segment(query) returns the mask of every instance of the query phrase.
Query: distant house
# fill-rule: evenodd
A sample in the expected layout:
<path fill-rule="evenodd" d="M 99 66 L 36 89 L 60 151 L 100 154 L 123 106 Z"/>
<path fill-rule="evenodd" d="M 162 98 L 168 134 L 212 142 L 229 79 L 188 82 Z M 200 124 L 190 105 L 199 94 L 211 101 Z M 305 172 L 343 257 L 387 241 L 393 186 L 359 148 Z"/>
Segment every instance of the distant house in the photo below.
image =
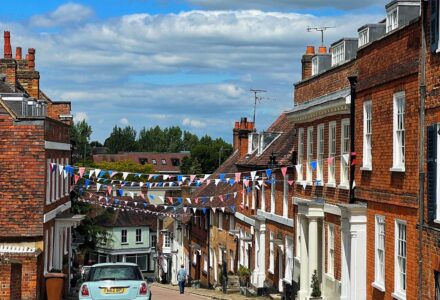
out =
<path fill-rule="evenodd" d="M 180 168 L 183 158 L 191 156 L 189 152 L 169 153 L 145 152 L 123 152 L 116 154 L 99 154 L 93 155 L 93 162 L 97 163 L 105 161 L 112 162 L 118 161 L 129 160 L 142 165 L 147 164 L 151 164 L 156 172 L 160 173 L 175 174 L 182 172 Z"/>
<path fill-rule="evenodd" d="M 147 217 L 143 214 L 130 211 L 116 210 L 109 220 L 100 224 L 102 226 L 106 228 L 109 234 L 109 238 L 106 243 L 98 246 L 95 252 L 91 253 L 90 258 L 93 261 L 98 263 L 111 262 L 129 262 L 138 264 L 143 273 L 154 273 L 155 268 L 155 264 L 153 260 L 153 254 L 155 250 L 157 238 L 156 235 L 156 218 Z"/>

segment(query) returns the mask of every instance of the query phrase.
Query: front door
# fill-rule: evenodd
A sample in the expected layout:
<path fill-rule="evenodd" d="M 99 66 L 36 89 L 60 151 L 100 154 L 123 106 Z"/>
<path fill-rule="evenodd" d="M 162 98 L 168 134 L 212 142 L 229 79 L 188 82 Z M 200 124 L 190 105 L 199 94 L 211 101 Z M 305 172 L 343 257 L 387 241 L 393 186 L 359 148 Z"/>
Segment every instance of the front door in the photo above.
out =
<path fill-rule="evenodd" d="M 279 276 L 278 290 L 281 292 L 283 292 L 283 265 L 283 253 L 281 249 L 279 249 L 278 252 L 278 265 L 279 263 L 278 270 L 278 278 Z"/>

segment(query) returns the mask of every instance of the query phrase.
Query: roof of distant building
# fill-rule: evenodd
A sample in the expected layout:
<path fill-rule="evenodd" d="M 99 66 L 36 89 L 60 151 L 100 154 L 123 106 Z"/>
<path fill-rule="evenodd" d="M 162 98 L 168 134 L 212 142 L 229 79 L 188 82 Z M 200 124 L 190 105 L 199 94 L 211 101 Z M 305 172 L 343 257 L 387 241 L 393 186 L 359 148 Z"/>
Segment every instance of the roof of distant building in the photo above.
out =
<path fill-rule="evenodd" d="M 180 168 L 183 158 L 191 156 L 189 152 L 168 153 L 148 152 L 122 152 L 117 154 L 99 154 L 93 155 L 93 161 L 97 163 L 104 161 L 116 161 L 129 160 L 139 164 L 151 164 L 156 172 L 163 173 L 180 173 Z"/>

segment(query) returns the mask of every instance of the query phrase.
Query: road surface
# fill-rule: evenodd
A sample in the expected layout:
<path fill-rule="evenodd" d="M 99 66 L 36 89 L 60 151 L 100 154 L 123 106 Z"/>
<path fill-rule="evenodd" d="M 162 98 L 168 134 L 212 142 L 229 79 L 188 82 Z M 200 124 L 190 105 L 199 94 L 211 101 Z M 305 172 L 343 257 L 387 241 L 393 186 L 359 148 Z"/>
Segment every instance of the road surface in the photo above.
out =
<path fill-rule="evenodd" d="M 151 289 L 152 291 L 152 300 L 172 300 L 176 299 L 189 300 L 200 300 L 207 299 L 207 298 L 199 296 L 186 293 L 182 295 L 177 291 L 159 287 L 153 285 Z"/>

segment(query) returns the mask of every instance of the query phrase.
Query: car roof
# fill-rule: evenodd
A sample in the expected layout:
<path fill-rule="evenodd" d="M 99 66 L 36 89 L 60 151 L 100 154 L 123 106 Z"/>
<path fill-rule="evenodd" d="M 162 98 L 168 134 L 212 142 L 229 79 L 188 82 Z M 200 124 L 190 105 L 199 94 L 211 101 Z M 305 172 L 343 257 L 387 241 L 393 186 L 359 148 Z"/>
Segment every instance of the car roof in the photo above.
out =
<path fill-rule="evenodd" d="M 95 264 L 92 266 L 93 268 L 97 267 L 114 266 L 135 266 L 137 267 L 138 265 L 134 263 L 127 263 L 120 262 L 116 263 L 101 263 Z"/>

